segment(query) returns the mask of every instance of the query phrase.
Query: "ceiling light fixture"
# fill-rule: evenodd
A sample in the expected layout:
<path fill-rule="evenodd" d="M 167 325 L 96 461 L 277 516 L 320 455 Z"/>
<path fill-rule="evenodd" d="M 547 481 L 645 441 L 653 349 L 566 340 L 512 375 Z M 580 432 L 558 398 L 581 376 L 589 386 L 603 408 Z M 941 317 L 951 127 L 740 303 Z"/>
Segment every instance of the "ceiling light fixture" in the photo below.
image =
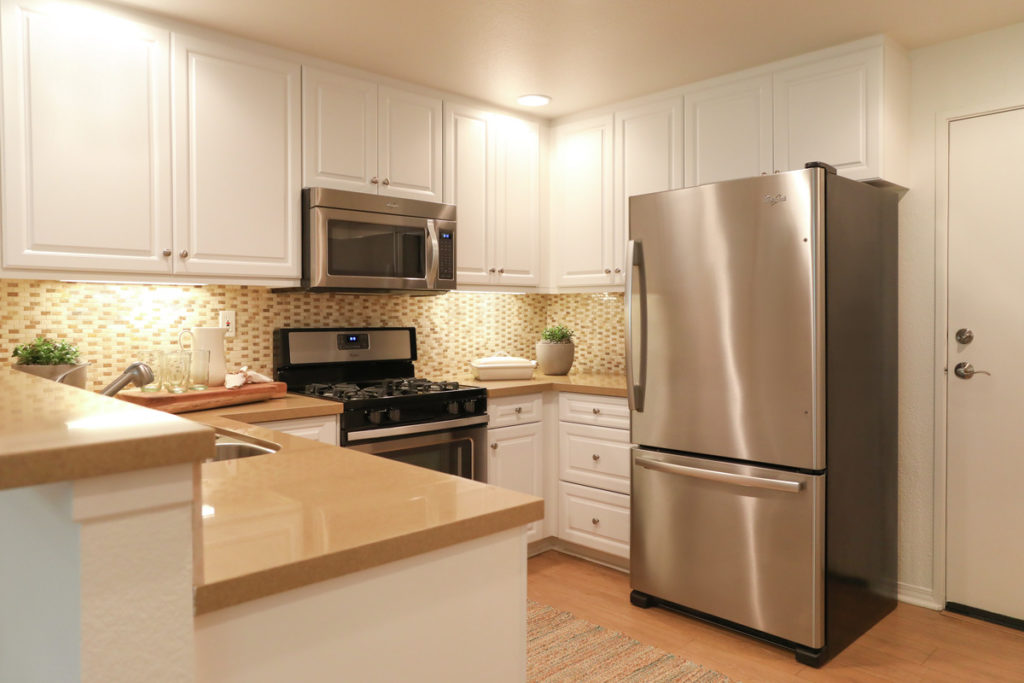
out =
<path fill-rule="evenodd" d="M 536 107 L 547 105 L 552 100 L 549 96 L 538 94 L 528 94 L 520 96 L 517 100 L 518 104 L 525 106 Z"/>

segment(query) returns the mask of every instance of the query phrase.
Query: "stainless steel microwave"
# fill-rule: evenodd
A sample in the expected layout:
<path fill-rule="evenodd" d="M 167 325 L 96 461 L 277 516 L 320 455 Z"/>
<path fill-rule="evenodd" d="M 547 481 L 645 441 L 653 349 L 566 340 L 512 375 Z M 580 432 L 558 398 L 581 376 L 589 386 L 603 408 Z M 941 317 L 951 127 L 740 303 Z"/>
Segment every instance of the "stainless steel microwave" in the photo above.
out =
<path fill-rule="evenodd" d="M 322 291 L 341 290 L 370 292 L 441 293 L 456 288 L 456 209 L 451 205 L 321 188 L 303 189 L 303 288 Z"/>

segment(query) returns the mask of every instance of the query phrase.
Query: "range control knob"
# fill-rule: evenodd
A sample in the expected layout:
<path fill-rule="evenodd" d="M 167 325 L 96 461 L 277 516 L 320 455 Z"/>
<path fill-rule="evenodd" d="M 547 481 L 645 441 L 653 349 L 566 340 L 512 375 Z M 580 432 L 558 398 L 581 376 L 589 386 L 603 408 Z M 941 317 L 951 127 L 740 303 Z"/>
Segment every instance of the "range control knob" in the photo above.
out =
<path fill-rule="evenodd" d="M 463 403 L 464 412 L 471 414 L 476 412 L 476 400 L 468 400 Z"/>
<path fill-rule="evenodd" d="M 459 404 L 455 401 L 449 401 L 446 405 L 446 409 L 449 414 L 456 415 L 459 413 Z"/>
<path fill-rule="evenodd" d="M 401 413 L 399 408 L 395 407 L 392 407 L 387 410 L 387 416 L 389 420 L 395 422 L 399 421 L 401 417 Z"/>

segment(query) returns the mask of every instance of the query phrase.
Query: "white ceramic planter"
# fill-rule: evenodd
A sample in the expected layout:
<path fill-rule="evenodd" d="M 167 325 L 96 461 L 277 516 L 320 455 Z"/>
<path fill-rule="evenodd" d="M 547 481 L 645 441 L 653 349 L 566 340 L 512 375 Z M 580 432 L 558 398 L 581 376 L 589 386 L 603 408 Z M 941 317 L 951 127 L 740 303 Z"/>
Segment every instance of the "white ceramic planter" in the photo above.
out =
<path fill-rule="evenodd" d="M 70 373 L 62 382 L 75 387 L 86 389 L 87 373 L 87 363 L 78 364 L 44 365 L 28 365 L 15 363 L 11 365 L 13 369 L 48 379 L 55 380 L 64 373 L 77 367 L 76 371 Z"/>
<path fill-rule="evenodd" d="M 537 359 L 540 371 L 547 375 L 567 375 L 571 368 L 574 360 L 574 346 L 573 342 L 565 343 L 554 343 L 542 341 L 536 344 Z"/>

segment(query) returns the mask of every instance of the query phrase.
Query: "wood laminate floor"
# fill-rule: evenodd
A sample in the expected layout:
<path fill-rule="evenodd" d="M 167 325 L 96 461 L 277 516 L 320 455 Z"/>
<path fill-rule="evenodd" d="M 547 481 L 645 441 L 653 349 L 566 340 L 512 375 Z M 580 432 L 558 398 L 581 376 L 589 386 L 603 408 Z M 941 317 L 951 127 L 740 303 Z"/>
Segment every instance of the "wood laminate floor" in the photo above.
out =
<path fill-rule="evenodd" d="M 819 670 L 799 665 L 790 652 L 663 609 L 642 610 L 629 604 L 629 575 L 551 550 L 529 559 L 528 598 L 574 614 L 579 617 L 719 671 L 745 683 L 760 681 L 780 682 L 835 681 L 924 681 L 933 682 L 1024 681 L 1024 633 L 951 613 L 935 611 L 900 603 L 895 611 Z"/>

